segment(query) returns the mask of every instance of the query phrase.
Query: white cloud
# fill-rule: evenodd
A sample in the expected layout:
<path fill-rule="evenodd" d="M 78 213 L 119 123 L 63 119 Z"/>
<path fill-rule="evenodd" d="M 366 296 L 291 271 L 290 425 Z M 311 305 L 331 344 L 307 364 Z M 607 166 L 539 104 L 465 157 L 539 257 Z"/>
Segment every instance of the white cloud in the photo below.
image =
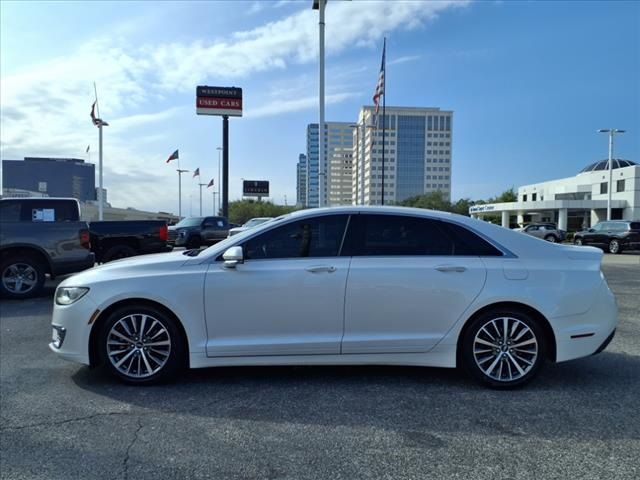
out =
<path fill-rule="evenodd" d="M 246 118 L 253 119 L 277 115 L 310 109 L 318 106 L 318 96 L 309 96 L 307 97 L 285 100 L 276 100 L 247 111 L 244 115 Z M 325 104 L 336 104 L 357 96 L 356 93 L 343 93 L 331 94 L 325 96 Z"/>
<path fill-rule="evenodd" d="M 265 2 L 266 1 L 263 0 L 259 1 L 254 1 L 251 6 L 246 12 L 248 15 L 252 15 L 261 12 L 265 7 Z"/>
<path fill-rule="evenodd" d="M 147 44 L 142 46 L 130 45 L 121 33 L 91 41 L 65 56 L 48 60 L 14 74 L 2 76 L 0 94 L 0 157 L 5 158 L 21 158 L 25 156 L 66 156 L 82 154 L 89 138 L 96 138 L 96 132 L 88 117 L 93 98 L 93 80 L 99 85 L 101 116 L 112 124 L 109 130 L 109 154 L 118 160 L 118 169 L 110 173 L 123 175 L 116 191 L 112 188 L 108 197 L 116 205 L 130 205 L 134 198 L 138 207 L 158 209 L 152 198 L 162 198 L 168 182 L 173 180 L 171 173 L 166 173 L 141 196 L 137 182 L 126 182 L 127 175 L 133 177 L 147 162 L 156 162 L 160 152 L 149 149 L 148 135 L 134 141 L 124 138 L 127 131 L 153 122 L 161 124 L 177 113 L 164 99 L 171 94 L 193 92 L 194 86 L 204 81 L 231 82 L 263 72 L 285 70 L 288 66 L 310 64 L 317 61 L 317 12 L 311 10 L 305 1 L 299 9 L 278 20 L 244 31 L 236 32 L 227 40 L 212 42 L 203 40 Z M 414 1 L 373 2 L 329 2 L 326 13 L 327 55 L 335 55 L 361 47 L 377 48 L 383 34 L 417 27 L 436 18 L 441 12 L 462 7 L 469 2 L 459 1 L 423 2 Z M 284 103 L 269 100 L 264 104 L 246 113 L 248 117 L 257 118 L 315 107 L 316 96 L 304 94 Z M 351 86 L 343 86 L 341 91 L 328 92 L 327 103 L 340 103 L 353 95 Z M 155 133 L 171 137 L 170 127 Z"/>
<path fill-rule="evenodd" d="M 395 65 L 404 63 L 411 62 L 421 59 L 421 55 L 410 55 L 408 56 L 402 56 L 394 59 L 388 62 L 388 65 Z"/>

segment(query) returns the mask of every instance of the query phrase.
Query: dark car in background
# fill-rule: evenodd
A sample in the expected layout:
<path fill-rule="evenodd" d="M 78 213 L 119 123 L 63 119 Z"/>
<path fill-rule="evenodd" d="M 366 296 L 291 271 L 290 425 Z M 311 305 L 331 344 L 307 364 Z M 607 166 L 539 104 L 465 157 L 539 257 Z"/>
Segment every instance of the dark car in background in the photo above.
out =
<path fill-rule="evenodd" d="M 208 217 L 191 217 L 185 218 L 175 225 L 169 227 L 169 236 L 168 240 L 169 244 L 178 247 L 185 247 L 189 249 L 198 248 L 203 245 L 212 245 L 227 238 L 231 226 L 225 217 L 214 216 Z"/>
<path fill-rule="evenodd" d="M 577 232 L 574 237 L 574 244 L 579 245 L 588 245 L 598 247 L 613 254 L 621 253 L 624 250 L 640 250 L 640 221 L 613 220 L 609 221 L 599 222 L 591 228 L 585 231 Z"/>

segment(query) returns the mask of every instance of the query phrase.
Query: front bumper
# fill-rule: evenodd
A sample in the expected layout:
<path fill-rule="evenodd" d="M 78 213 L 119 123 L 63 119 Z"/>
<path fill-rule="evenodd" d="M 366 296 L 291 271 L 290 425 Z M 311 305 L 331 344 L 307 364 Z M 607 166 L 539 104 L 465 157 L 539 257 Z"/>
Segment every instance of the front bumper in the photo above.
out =
<path fill-rule="evenodd" d="M 60 331 L 64 331 L 64 338 L 59 347 L 56 347 L 54 340 L 49 345 L 50 349 L 59 356 L 64 359 L 75 362 L 89 365 L 89 339 L 92 326 L 89 321 L 97 309 L 97 304 L 90 299 L 90 292 L 72 305 L 62 306 L 54 303 L 52 322 L 53 329 Z"/>

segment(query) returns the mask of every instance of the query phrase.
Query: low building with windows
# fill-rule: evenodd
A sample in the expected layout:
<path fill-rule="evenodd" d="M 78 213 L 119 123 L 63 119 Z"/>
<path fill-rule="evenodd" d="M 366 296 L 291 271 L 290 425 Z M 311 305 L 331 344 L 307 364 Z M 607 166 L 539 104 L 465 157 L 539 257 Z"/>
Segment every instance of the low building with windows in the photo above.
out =
<path fill-rule="evenodd" d="M 580 171 L 576 176 L 518 187 L 518 201 L 514 202 L 478 205 L 469 208 L 470 215 L 476 218 L 482 218 L 491 215 L 501 215 L 502 226 L 509 227 L 512 217 L 516 217 L 516 223 L 520 225 L 532 222 L 555 222 L 560 230 L 575 231 L 590 227 L 600 221 L 607 220 L 607 208 L 609 192 L 609 163 L 606 159 L 591 164 Z M 629 160 L 615 159 L 612 162 L 611 219 L 640 220 L 640 165 Z"/>

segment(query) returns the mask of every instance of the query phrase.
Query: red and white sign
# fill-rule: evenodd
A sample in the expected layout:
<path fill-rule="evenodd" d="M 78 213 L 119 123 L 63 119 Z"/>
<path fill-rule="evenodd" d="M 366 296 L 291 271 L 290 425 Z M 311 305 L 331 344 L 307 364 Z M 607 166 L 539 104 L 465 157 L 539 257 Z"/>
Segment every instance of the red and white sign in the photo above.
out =
<path fill-rule="evenodd" d="M 213 115 L 242 116 L 242 90 L 238 88 L 218 87 L 212 87 L 201 86 L 197 87 L 196 107 L 197 114 L 206 115 Z"/>

